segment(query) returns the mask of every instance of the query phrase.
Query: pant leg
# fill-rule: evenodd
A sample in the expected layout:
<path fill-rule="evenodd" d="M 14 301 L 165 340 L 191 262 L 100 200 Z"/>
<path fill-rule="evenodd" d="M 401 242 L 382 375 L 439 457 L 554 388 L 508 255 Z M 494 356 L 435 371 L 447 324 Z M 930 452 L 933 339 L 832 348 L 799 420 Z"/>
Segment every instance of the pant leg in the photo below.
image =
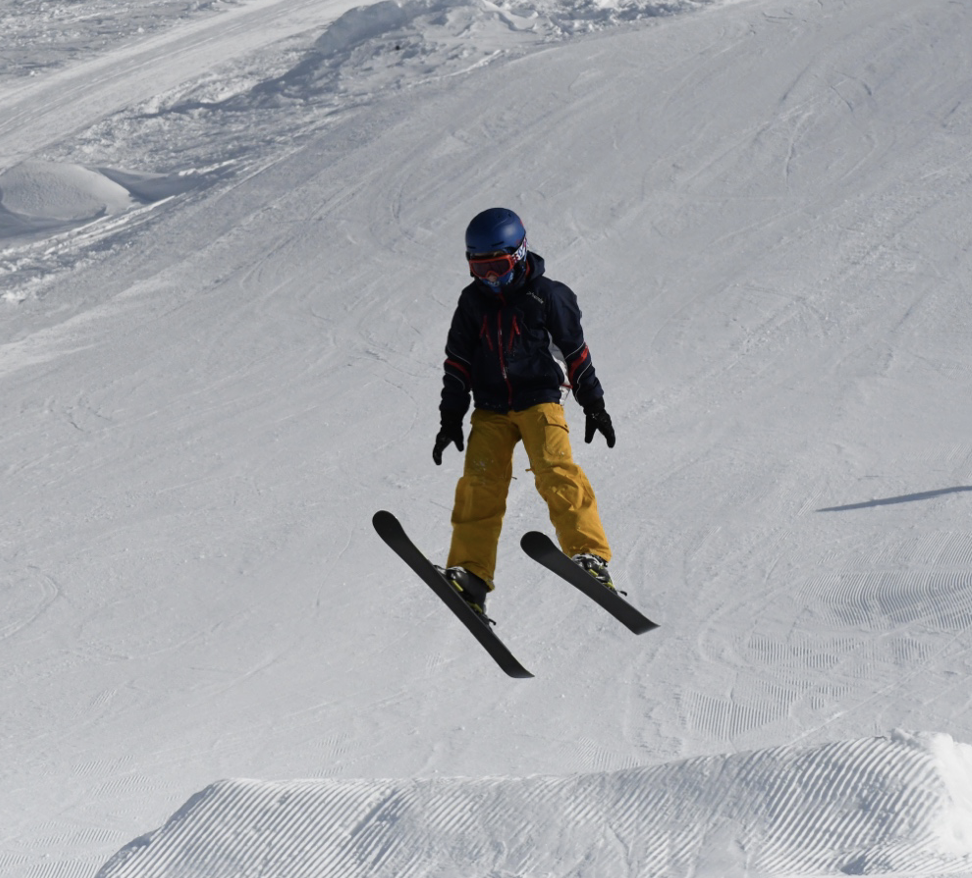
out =
<path fill-rule="evenodd" d="M 453 532 L 447 566 L 461 566 L 487 581 L 492 589 L 496 563 L 497 547 L 501 531 L 511 479 L 514 448 L 520 437 L 519 430 L 509 417 L 476 409 L 471 418 L 472 428 L 468 440 L 463 473 L 456 487 L 455 502 L 452 516 Z"/>
<path fill-rule="evenodd" d="M 511 415 L 518 426 L 529 458 L 537 489 L 547 504 L 551 520 L 563 551 L 570 556 L 584 552 L 594 553 L 609 562 L 611 551 L 601 523 L 593 490 L 583 470 L 573 461 L 568 428 L 563 407 L 556 403 L 545 403 Z"/>

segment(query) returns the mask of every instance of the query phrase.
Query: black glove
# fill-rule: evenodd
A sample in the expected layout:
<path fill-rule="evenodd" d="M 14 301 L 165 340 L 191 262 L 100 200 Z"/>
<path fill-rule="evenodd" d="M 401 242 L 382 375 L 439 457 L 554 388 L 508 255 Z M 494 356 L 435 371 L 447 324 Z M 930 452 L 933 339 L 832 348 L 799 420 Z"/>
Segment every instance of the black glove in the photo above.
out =
<path fill-rule="evenodd" d="M 605 404 L 602 397 L 584 408 L 586 417 L 585 436 L 585 443 L 590 444 L 593 440 L 596 432 L 601 432 L 605 437 L 609 448 L 613 448 L 615 444 L 615 434 L 611 419 L 605 408 Z"/>
<path fill-rule="evenodd" d="M 440 429 L 437 435 L 433 451 L 433 459 L 436 465 L 441 465 L 443 451 L 454 442 L 460 452 L 464 450 L 464 439 L 462 426 L 463 422 L 463 414 L 442 412 Z"/>

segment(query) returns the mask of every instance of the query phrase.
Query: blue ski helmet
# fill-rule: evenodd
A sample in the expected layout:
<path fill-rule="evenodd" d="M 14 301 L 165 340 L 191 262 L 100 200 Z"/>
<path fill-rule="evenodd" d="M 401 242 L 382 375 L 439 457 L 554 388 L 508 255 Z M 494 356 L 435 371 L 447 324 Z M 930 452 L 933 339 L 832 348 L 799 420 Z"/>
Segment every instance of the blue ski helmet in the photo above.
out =
<path fill-rule="evenodd" d="M 481 281 L 497 293 L 521 276 L 525 267 L 528 248 L 525 229 L 520 219 L 513 211 L 503 208 L 490 208 L 476 215 L 467 227 L 465 237 L 466 253 L 471 275 Z"/>

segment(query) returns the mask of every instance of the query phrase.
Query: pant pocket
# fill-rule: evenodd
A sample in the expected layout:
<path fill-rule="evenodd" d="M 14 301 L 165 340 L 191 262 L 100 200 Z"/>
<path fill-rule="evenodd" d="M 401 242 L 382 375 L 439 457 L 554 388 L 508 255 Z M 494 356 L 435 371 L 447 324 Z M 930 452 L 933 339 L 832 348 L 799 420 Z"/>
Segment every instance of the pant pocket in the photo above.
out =
<path fill-rule="evenodd" d="M 530 412 L 530 422 L 521 428 L 524 445 L 531 462 L 531 471 L 536 473 L 557 465 L 573 465 L 569 434 L 569 429 L 563 407 L 554 403 L 539 405 Z"/>

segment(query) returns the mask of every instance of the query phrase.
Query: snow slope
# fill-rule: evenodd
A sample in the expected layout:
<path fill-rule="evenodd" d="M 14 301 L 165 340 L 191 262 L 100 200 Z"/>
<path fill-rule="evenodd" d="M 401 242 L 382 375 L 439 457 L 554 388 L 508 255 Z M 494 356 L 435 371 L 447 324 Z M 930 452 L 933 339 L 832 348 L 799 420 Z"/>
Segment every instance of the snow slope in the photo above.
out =
<path fill-rule="evenodd" d="M 366 875 L 387 840 L 387 867 L 420 875 L 969 874 L 970 387 L 970 9 L 944 0 L 755 0 L 696 8 L 468 4 L 378 8 L 257 0 L 222 11 L 239 26 L 207 30 L 218 14 L 126 37 L 30 79 L 0 81 L 0 586 L 4 590 L 0 871 L 13 877 L 172 873 L 187 857 L 209 858 L 206 875 L 247 874 L 232 862 L 250 842 Z M 444 334 L 463 275 L 461 231 L 475 211 L 506 203 L 522 214 L 553 275 L 576 288 L 616 428 L 618 446 L 577 444 L 618 556 L 611 567 L 636 602 L 663 626 L 637 639 L 522 557 L 515 538 L 544 514 L 520 459 L 492 605 L 500 630 L 537 679 L 508 681 L 370 530 L 378 507 L 395 510 L 434 557 L 443 556 L 459 454 L 430 463 Z M 456 847 L 451 802 L 511 817 L 470 826 Z M 504 839 L 529 816 L 537 859 L 520 858 Z M 340 866 L 354 825 L 369 861 L 357 872 Z M 559 825 L 565 795 L 581 789 L 587 810 Z"/>

